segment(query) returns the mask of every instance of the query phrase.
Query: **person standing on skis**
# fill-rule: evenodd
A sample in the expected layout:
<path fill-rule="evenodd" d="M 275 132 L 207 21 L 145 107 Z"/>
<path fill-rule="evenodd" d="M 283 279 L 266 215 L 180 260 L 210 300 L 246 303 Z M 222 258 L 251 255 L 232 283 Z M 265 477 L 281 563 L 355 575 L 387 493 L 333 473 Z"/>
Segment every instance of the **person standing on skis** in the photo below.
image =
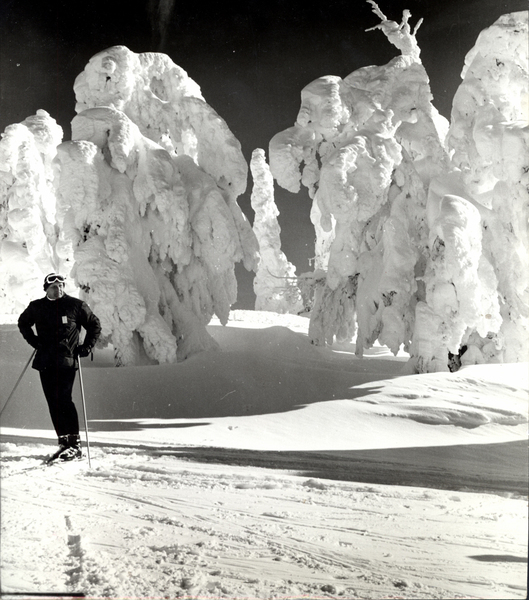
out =
<path fill-rule="evenodd" d="M 45 297 L 32 301 L 19 317 L 18 326 L 23 337 L 36 351 L 32 367 L 39 371 L 43 391 L 47 401 L 52 422 L 58 437 L 59 449 L 49 460 L 69 461 L 82 457 L 79 430 L 78 414 L 72 398 L 72 391 L 78 365 L 78 357 L 89 356 L 101 332 L 100 322 L 84 301 L 67 295 L 64 291 L 65 279 L 62 275 L 51 273 L 45 277 L 44 284 Z M 80 346 L 79 341 L 81 326 L 87 331 L 84 341 Z"/>

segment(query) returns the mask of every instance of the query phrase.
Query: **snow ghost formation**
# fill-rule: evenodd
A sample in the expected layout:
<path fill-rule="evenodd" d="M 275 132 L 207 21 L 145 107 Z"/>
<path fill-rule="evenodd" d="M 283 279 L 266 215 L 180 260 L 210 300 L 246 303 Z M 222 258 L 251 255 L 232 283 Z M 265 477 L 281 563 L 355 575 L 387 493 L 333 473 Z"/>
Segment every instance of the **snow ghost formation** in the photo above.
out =
<path fill-rule="evenodd" d="M 249 271 L 256 268 L 259 248 L 252 230 L 237 203 L 237 197 L 245 191 L 248 168 L 238 142 L 218 114 L 203 100 L 198 85 L 165 55 L 153 53 L 137 54 L 120 45 L 95 55 L 74 83 L 77 116 L 72 120 L 72 140 L 53 148 L 57 238 L 55 246 L 62 256 L 73 256 L 71 275 L 102 322 L 103 342 L 114 344 L 118 364 L 163 363 L 184 359 L 193 353 L 217 346 L 205 328 L 214 313 L 226 324 L 231 304 L 235 303 L 238 290 L 233 265 L 241 260 Z"/>
<path fill-rule="evenodd" d="M 468 197 L 479 212 L 482 238 L 482 257 L 488 259 L 488 264 L 482 260 L 480 267 L 485 269 L 480 280 L 485 290 L 487 279 L 491 288 L 486 297 L 495 303 L 484 312 L 498 320 L 496 298 L 500 305 L 501 326 L 490 330 L 492 334 L 481 340 L 474 331 L 466 342 L 479 362 L 489 362 L 496 354 L 496 349 L 503 350 L 503 359 L 507 362 L 527 360 L 528 322 L 529 310 L 527 297 L 529 272 L 528 223 L 529 165 L 528 12 L 521 12 L 502 16 L 494 25 L 481 33 L 474 48 L 467 55 L 462 73 L 463 81 L 454 97 L 451 125 L 446 143 L 452 155 L 452 165 L 459 171 Z"/>
<path fill-rule="evenodd" d="M 482 33 L 465 60 L 461 84 L 454 98 L 450 124 L 435 108 L 409 12 L 405 10 L 401 24 L 388 20 L 373 1 L 369 0 L 382 22 L 377 26 L 401 53 L 386 65 L 362 67 L 345 78 L 324 76 L 305 87 L 296 124 L 270 141 L 270 172 L 261 149 L 254 152 L 251 166 L 255 183 L 251 200 L 256 214 L 253 231 L 236 201 L 246 188 L 248 168 L 239 144 L 221 117 L 206 103 L 197 84 L 165 54 L 136 54 L 121 45 L 96 54 L 75 81 L 76 115 L 72 123 L 72 141 L 62 142 L 62 130 L 45 110 L 5 130 L 0 143 L 0 314 L 17 316 L 41 287 L 43 274 L 56 270 L 68 275 L 72 293 L 74 283 L 102 321 L 104 342 L 115 346 L 118 365 L 172 362 L 216 345 L 205 328 L 214 313 L 225 323 L 237 292 L 234 264 L 241 261 L 247 269 L 256 271 L 257 308 L 292 312 L 300 299 L 287 284 L 277 296 L 277 281 L 290 282 L 295 272 L 281 251 L 272 177 L 293 193 L 306 186 L 312 199 L 311 218 L 316 231 L 315 271 L 299 276 L 300 289 L 314 292 L 309 334 L 313 343 L 322 345 L 355 338 L 358 356 L 377 340 L 397 353 L 401 347 L 410 353 L 410 370 L 424 372 L 448 369 L 449 356 L 457 355 L 462 364 L 527 360 L 528 345 L 528 201 L 529 167 L 527 11 L 504 16 Z"/>
<path fill-rule="evenodd" d="M 19 315 L 33 297 L 35 289 L 42 289 L 43 276 L 58 267 L 69 272 L 71 266 L 68 257 L 58 257 L 55 250 L 58 233 L 55 223 L 56 206 L 54 193 L 52 160 L 57 146 L 62 140 L 63 130 L 45 110 L 39 110 L 35 116 L 28 117 L 24 122 L 8 126 L 0 139 L 0 313 Z"/>
<path fill-rule="evenodd" d="M 296 270 L 281 250 L 280 227 L 277 219 L 279 212 L 274 200 L 274 189 L 273 178 L 266 160 L 264 150 L 259 148 L 253 151 L 250 165 L 253 181 L 251 204 L 255 212 L 253 230 L 258 240 L 260 258 L 253 285 L 256 296 L 255 309 L 280 313 L 299 313 L 303 308 L 295 274 Z"/>
<path fill-rule="evenodd" d="M 315 345 L 332 344 L 334 340 L 351 340 L 355 332 L 358 356 L 377 340 L 396 353 L 402 347 L 411 354 L 409 369 L 418 372 L 448 370 L 449 354 L 461 355 L 461 364 L 527 360 L 528 324 L 528 191 L 529 169 L 527 11 L 504 16 L 482 34 L 466 58 L 462 83 L 454 97 L 451 126 L 435 109 L 416 38 L 409 25 L 410 12 L 404 11 L 402 24 L 389 21 L 371 1 L 382 23 L 377 26 L 402 53 L 386 65 L 361 68 L 345 78 L 325 76 L 303 88 L 301 107 L 294 126 L 278 134 L 270 141 L 270 168 L 279 185 L 294 193 L 306 186 L 313 201 L 311 217 L 316 233 L 315 271 L 300 276 L 301 284 L 311 286 L 315 295 L 308 336 Z"/>

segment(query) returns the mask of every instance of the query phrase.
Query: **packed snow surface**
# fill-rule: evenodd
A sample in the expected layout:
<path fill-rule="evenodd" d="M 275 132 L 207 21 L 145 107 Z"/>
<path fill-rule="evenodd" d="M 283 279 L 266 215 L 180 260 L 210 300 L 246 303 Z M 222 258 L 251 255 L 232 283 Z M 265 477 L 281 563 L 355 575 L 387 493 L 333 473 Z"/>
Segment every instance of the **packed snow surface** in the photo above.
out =
<path fill-rule="evenodd" d="M 372 599 L 393 598 L 525 598 L 527 573 L 527 364 L 508 364 L 464 367 L 456 373 L 402 374 L 407 359 L 377 345 L 357 359 L 353 342 L 322 348 L 309 343 L 307 318 L 270 313 L 234 311 L 226 327 L 213 322 L 207 330 L 220 346 L 177 364 L 115 368 L 111 350 L 97 351 L 94 362 L 82 361 L 92 460 L 44 468 L 40 462 L 54 450 L 56 443 L 36 372 L 29 369 L 2 416 L 1 576 L 3 598 L 40 593 L 83 593 L 90 598 L 225 598 L 229 599 L 316 598 Z M 1 326 L 0 357 L 5 369 L 0 384 L 2 407 L 31 352 L 14 326 Z M 82 420 L 79 386 L 76 400 Z"/>

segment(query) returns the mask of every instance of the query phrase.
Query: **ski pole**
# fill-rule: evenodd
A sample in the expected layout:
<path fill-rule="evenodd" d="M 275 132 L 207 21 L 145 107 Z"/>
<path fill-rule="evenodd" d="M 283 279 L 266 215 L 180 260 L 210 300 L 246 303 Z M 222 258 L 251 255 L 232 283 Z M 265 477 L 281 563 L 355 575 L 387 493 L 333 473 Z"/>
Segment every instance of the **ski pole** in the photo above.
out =
<path fill-rule="evenodd" d="M 3 413 L 14 394 L 27 369 L 29 366 L 36 352 L 36 349 L 34 349 L 30 357 L 25 366 L 9 396 L 1 411 L 0 412 L 0 418 Z"/>
<path fill-rule="evenodd" d="M 86 438 L 87 449 L 87 453 L 89 468 L 91 468 L 90 445 L 89 447 L 88 429 L 87 418 L 86 407 L 83 383 L 81 361 L 79 356 L 78 365 L 79 363 L 79 377 L 82 403 L 84 419 Z"/>

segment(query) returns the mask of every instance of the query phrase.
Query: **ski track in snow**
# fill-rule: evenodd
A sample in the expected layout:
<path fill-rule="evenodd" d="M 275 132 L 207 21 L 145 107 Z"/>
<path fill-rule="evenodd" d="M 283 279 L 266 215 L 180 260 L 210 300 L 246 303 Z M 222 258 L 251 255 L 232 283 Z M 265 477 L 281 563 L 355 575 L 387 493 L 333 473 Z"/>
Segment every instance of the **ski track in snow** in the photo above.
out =
<path fill-rule="evenodd" d="M 524 598 L 526 589 L 527 501 L 519 496 L 353 483 L 303 477 L 295 472 L 194 462 L 146 448 L 128 447 L 92 447 L 92 470 L 86 461 L 48 467 L 40 464 L 51 448 L 43 444 L 2 444 L 2 596 L 9 599 L 9 592 L 82 593 L 91 598 L 498 598 Z M 28 566 L 26 553 L 16 551 L 22 546 L 31 550 L 34 561 Z"/>

